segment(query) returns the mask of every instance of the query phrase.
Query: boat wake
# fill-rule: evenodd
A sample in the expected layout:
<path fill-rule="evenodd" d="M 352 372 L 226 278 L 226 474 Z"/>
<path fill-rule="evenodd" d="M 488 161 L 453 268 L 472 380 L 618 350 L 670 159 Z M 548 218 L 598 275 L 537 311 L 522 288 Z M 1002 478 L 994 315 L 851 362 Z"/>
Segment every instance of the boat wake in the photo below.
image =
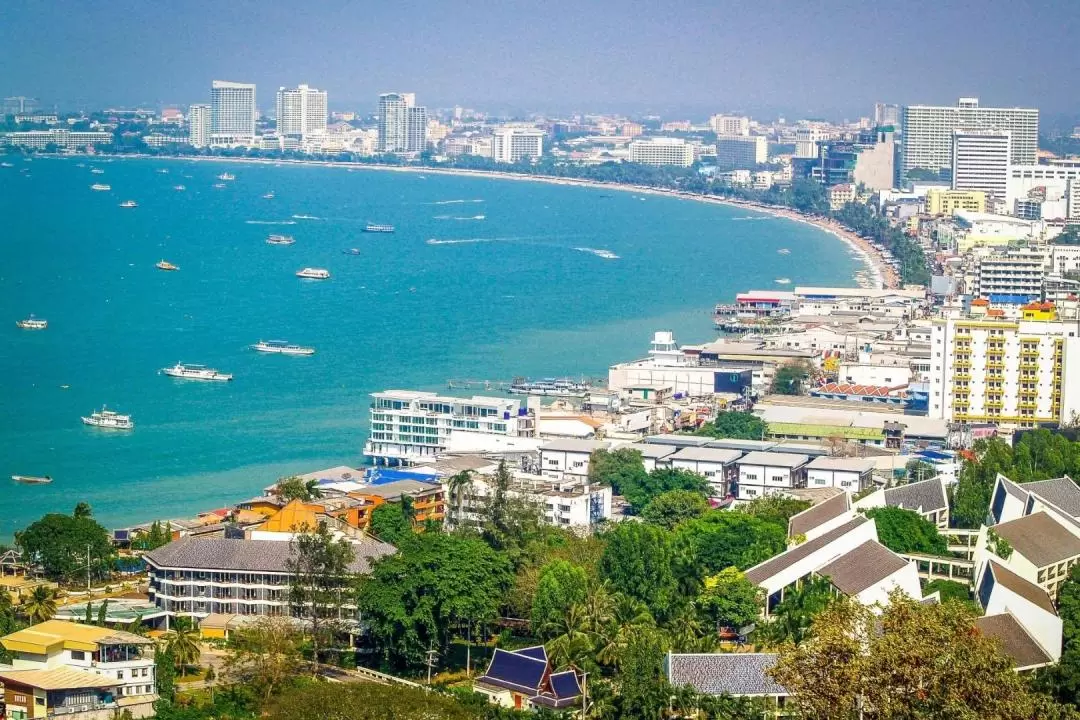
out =
<path fill-rule="evenodd" d="M 299 220 L 321 220 L 322 218 L 316 216 L 303 214 L 295 214 L 290 217 Z"/>
<path fill-rule="evenodd" d="M 459 216 L 445 215 L 435 216 L 434 219 L 441 220 L 468 221 L 479 221 L 483 220 L 487 217 L 481 213 L 480 215 L 470 216 Z"/>
<path fill-rule="evenodd" d="M 468 203 L 481 203 L 485 201 L 482 199 L 456 199 L 452 200 L 436 201 L 432 204 L 439 205 L 463 204 Z"/>
<path fill-rule="evenodd" d="M 480 238 L 458 239 L 443 239 L 443 240 L 432 238 L 425 241 L 429 245 L 447 245 L 470 244 L 494 242 L 498 238 Z"/>
<path fill-rule="evenodd" d="M 295 220 L 272 221 L 258 220 L 246 220 L 245 223 L 255 225 L 293 225 L 297 224 Z"/>
<path fill-rule="evenodd" d="M 734 217 L 730 219 L 737 221 L 751 221 L 768 220 L 772 220 L 776 218 L 769 216 L 742 216 L 740 217 Z"/>
<path fill-rule="evenodd" d="M 618 259 L 621 257 L 609 250 L 584 247 L 575 247 L 574 250 L 581 252 L 589 253 L 601 258 L 611 260 Z"/>

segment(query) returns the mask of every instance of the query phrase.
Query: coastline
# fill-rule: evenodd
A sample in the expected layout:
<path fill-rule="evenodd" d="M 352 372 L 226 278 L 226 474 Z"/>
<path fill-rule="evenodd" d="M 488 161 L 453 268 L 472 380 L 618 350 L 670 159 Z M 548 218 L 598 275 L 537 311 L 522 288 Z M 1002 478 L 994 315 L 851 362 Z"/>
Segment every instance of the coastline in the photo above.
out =
<path fill-rule="evenodd" d="M 868 242 L 836 221 L 824 218 L 805 216 L 791 209 L 736 199 L 703 195 L 659 188 L 589 180 L 538 175 L 528 175 L 490 170 L 475 170 L 460 168 L 435 168 L 419 166 L 398 166 L 335 161 L 283 159 L 131 154 L 108 154 L 102 153 L 89 156 L 116 159 L 132 158 L 177 161 L 212 162 L 265 165 L 291 165 L 345 168 L 349 170 L 372 170 L 424 174 L 436 174 L 503 179 L 569 186 L 600 188 L 682 199 L 741 208 L 771 216 L 810 225 L 827 233 L 846 245 L 866 268 L 868 286 L 875 289 L 900 287 L 900 279 L 898 274 Z"/>

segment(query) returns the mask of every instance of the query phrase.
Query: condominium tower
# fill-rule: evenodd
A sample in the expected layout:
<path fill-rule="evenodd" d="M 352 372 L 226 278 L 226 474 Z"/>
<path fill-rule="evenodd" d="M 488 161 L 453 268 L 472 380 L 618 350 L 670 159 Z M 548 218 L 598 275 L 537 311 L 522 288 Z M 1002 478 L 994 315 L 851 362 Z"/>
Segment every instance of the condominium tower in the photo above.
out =
<path fill-rule="evenodd" d="M 206 147 L 210 143 L 211 127 L 211 106 L 207 104 L 196 104 L 189 107 L 189 139 L 192 146 L 196 148 Z"/>
<path fill-rule="evenodd" d="M 692 166 L 694 160 L 693 147 L 680 138 L 671 138 L 660 137 L 635 140 L 629 143 L 629 161 L 653 165 L 676 165 L 686 167 Z"/>
<path fill-rule="evenodd" d="M 212 134 L 251 137 L 255 136 L 255 123 L 257 114 L 256 103 L 256 85 L 214 80 L 212 86 L 211 101 L 211 111 L 212 115 L 211 128 Z"/>
<path fill-rule="evenodd" d="M 425 107 L 415 105 L 415 93 L 386 93 L 379 96 L 378 151 L 385 153 L 418 152 L 425 150 L 427 139 L 427 112 Z"/>
<path fill-rule="evenodd" d="M 964 191 L 980 191 L 1000 201 L 1005 201 L 1009 182 L 1011 134 L 1007 131 L 980 129 L 956 129 L 953 134 L 952 189 Z"/>
<path fill-rule="evenodd" d="M 325 131 L 327 126 L 327 93 L 301 83 L 296 89 L 281 87 L 277 93 L 277 134 L 283 136 L 295 136 L 304 137 L 310 134 Z"/>
<path fill-rule="evenodd" d="M 1012 164 L 1035 164 L 1038 146 L 1039 110 L 1032 108 L 994 108 L 980 107 L 977 98 L 961 98 L 955 106 L 931 106 L 923 105 L 905 106 L 902 115 L 903 152 L 902 171 L 904 175 L 917 168 L 938 171 L 951 167 L 953 152 L 952 148 L 954 131 L 958 129 L 977 129 L 1007 131 L 1011 136 L 1010 159 Z"/>
<path fill-rule="evenodd" d="M 717 167 L 724 170 L 737 169 L 753 169 L 756 165 L 766 163 L 768 159 L 767 140 L 764 136 L 720 135 L 717 139 L 716 151 L 717 155 Z"/>
<path fill-rule="evenodd" d="M 513 127 L 502 127 L 494 130 L 492 137 L 492 156 L 495 162 L 508 163 L 513 163 L 525 158 L 537 159 L 543 154 L 543 147 L 544 131 L 535 128 Z"/>

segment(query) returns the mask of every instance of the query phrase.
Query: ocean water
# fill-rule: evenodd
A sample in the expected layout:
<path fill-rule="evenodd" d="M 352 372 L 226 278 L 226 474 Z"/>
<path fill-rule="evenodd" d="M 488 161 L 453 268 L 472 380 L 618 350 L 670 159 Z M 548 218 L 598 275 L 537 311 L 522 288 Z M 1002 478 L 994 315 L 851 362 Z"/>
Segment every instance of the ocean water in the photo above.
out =
<path fill-rule="evenodd" d="M 712 339 L 711 306 L 745 289 L 804 284 L 854 285 L 855 257 L 833 237 L 806 225 L 715 205 L 636 193 L 484 178 L 337 168 L 155 160 L 37 159 L 0 172 L 0 541 L 45 512 L 70 509 L 84 499 L 107 526 L 189 515 L 247 498 L 282 475 L 361 461 L 371 392 L 388 388 L 444 389 L 449 378 L 508 380 L 515 376 L 605 376 L 609 364 L 645 355 L 653 330 L 672 329 L 684 344 Z M 176 361 L 207 364 L 237 376 L 232 383 L 182 382 L 158 374 Z M 78 418 L 103 405 L 134 416 L 134 432 L 110 432 L 83 426 Z M 264 356 L 247 347 L 261 339 L 283 339 L 318 348 L 313 357 Z M 299 280 L 293 273 L 306 266 L 326 267 L 334 276 L 326 282 Z M 24 486 L 8 481 L 10 474 L 52 475 L 52 485 Z M 46 331 L 18 330 L 14 322 L 32 313 L 50 322 Z M 394 223 L 393 235 L 363 234 L 366 222 Z M 293 246 L 267 246 L 269 232 L 294 235 Z M 216 175 L 227 170 L 238 177 L 218 190 Z M 180 266 L 179 273 L 154 269 L 161 258 Z M 110 184 L 111 192 L 90 191 L 94 182 Z M 135 210 L 118 207 L 127 199 L 138 201 Z"/>

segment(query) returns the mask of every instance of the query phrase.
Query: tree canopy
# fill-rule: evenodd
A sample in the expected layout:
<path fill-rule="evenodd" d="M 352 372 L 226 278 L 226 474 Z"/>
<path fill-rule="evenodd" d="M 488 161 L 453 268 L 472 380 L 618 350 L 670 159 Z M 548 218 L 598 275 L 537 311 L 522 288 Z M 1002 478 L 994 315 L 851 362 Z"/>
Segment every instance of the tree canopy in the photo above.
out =
<path fill-rule="evenodd" d="M 693 565 L 706 574 L 712 574 L 731 566 L 744 570 L 763 561 L 787 548 L 786 526 L 743 513 L 718 510 L 713 510 L 702 517 L 684 522 L 675 529 L 675 544 L 693 558 Z"/>
<path fill-rule="evenodd" d="M 892 507 L 880 507 L 867 510 L 866 515 L 875 521 L 879 541 L 891 550 L 898 553 L 920 553 L 938 555 L 946 555 L 948 551 L 947 541 L 939 532 L 936 526 L 914 511 Z"/>
<path fill-rule="evenodd" d="M 588 577 L 584 569 L 563 560 L 554 560 L 542 569 L 531 611 L 531 624 L 534 633 L 542 637 L 550 635 L 550 629 L 556 626 L 561 618 L 565 617 L 572 607 L 585 602 L 587 591 Z"/>
<path fill-rule="evenodd" d="M 15 541 L 25 556 L 40 566 L 47 577 L 55 580 L 68 581 L 86 578 L 88 558 L 92 577 L 103 578 L 110 574 L 115 553 L 108 531 L 93 519 L 89 512 L 89 506 L 84 504 L 78 516 L 50 513 L 31 524 L 23 531 L 16 533 Z"/>
<path fill-rule="evenodd" d="M 381 541 L 396 545 L 412 534 L 414 530 L 412 521 L 406 515 L 405 510 L 400 502 L 387 502 L 379 505 L 372 510 L 368 530 Z"/>
<path fill-rule="evenodd" d="M 624 497 L 636 513 L 641 513 L 653 499 L 662 494 L 674 490 L 683 490 L 696 492 L 704 497 L 711 491 L 705 476 L 680 468 L 658 468 L 646 473 L 640 452 L 630 448 L 620 448 L 613 451 L 603 450 L 594 451 L 590 460 L 589 477 L 592 482 L 610 484 L 614 493 Z"/>
<path fill-rule="evenodd" d="M 659 525 L 670 530 L 683 521 L 703 516 L 711 509 L 710 504 L 700 492 L 689 490 L 670 490 L 654 497 L 645 508 L 641 517 L 647 522 Z"/>
<path fill-rule="evenodd" d="M 753 440 L 761 440 L 767 433 L 767 423 L 755 414 L 748 412 L 729 411 L 718 413 L 713 421 L 705 422 L 695 431 L 695 435 L 717 438 L 727 438 Z"/>
<path fill-rule="evenodd" d="M 623 522 L 605 535 L 607 545 L 600 562 L 600 574 L 610 582 L 615 590 L 645 603 L 655 615 L 662 615 L 670 610 L 675 598 L 677 584 L 673 570 L 674 551 L 671 534 L 662 528 L 638 522 Z"/>
<path fill-rule="evenodd" d="M 809 386 L 809 382 L 811 371 L 810 367 L 804 362 L 791 362 L 777 367 L 770 388 L 770 392 L 781 395 L 802 395 Z"/>

